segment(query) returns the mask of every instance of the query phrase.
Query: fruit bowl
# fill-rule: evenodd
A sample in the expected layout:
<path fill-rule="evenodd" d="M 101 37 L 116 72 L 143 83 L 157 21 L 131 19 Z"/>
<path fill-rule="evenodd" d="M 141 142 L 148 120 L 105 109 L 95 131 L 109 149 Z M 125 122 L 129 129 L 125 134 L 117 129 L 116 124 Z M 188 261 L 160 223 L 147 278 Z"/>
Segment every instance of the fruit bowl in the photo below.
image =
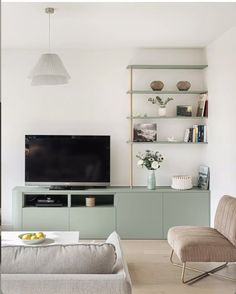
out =
<path fill-rule="evenodd" d="M 44 242 L 46 238 L 46 235 L 42 232 L 38 232 L 36 233 L 24 233 L 19 235 L 18 237 L 24 244 L 29 245 L 39 244 Z"/>

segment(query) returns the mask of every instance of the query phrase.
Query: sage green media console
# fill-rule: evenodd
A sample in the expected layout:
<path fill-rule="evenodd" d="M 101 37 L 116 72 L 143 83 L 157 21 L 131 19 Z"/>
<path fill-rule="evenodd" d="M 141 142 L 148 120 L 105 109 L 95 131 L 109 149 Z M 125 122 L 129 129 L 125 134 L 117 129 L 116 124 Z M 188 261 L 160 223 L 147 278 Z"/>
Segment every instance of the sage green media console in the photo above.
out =
<path fill-rule="evenodd" d="M 14 230 L 30 231 L 44 230 L 61 231 L 71 230 L 80 232 L 80 239 L 93 239 L 106 238 L 112 231 L 116 230 L 123 239 L 166 239 L 168 229 L 173 226 L 182 225 L 192 225 L 209 226 L 210 218 L 210 192 L 194 188 L 190 190 L 180 191 L 174 190 L 169 187 L 159 187 L 155 190 L 148 190 L 143 187 L 130 188 L 126 187 L 116 187 L 82 190 L 49 190 L 48 188 L 32 187 L 16 187 L 13 191 L 13 226 Z M 54 197 L 60 200 L 62 207 L 36 207 L 30 200 L 42 196 Z M 88 196 L 94 196 L 96 201 L 96 207 L 85 207 L 85 198 Z"/>

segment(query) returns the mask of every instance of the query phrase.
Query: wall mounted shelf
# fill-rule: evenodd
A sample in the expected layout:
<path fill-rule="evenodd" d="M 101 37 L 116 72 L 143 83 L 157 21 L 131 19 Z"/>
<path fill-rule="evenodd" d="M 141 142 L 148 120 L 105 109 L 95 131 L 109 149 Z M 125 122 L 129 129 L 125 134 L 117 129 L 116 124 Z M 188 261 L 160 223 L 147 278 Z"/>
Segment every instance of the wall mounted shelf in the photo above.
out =
<path fill-rule="evenodd" d="M 127 69 L 168 69 L 175 70 L 173 69 L 184 70 L 202 70 L 208 67 L 208 65 L 129 65 L 128 64 Z"/>
<path fill-rule="evenodd" d="M 132 91 L 127 91 L 127 94 L 148 94 L 152 95 L 161 94 L 165 95 L 169 94 L 184 95 L 192 95 L 196 94 L 200 95 L 201 94 L 205 94 L 209 92 L 201 90 L 191 91 L 160 91 L 144 90 L 134 90 Z"/>
<path fill-rule="evenodd" d="M 193 120 L 197 120 L 202 121 L 206 119 L 206 117 L 179 117 L 175 116 L 171 117 L 135 117 L 133 109 L 134 109 L 134 97 L 136 94 L 138 95 L 196 95 L 204 94 L 208 93 L 207 90 L 193 90 L 189 91 L 169 90 L 160 91 L 146 90 L 134 90 L 134 70 L 204 70 L 209 66 L 204 64 L 200 65 L 148 65 L 133 64 L 126 66 L 129 71 L 130 82 L 129 83 L 129 90 L 126 92 L 129 96 L 129 102 L 130 112 L 128 117 L 129 121 L 129 130 L 130 136 L 128 142 L 130 146 L 130 187 L 133 188 L 133 165 L 134 167 L 133 158 L 134 157 L 133 150 L 133 144 L 170 144 L 175 145 L 175 144 L 198 145 L 206 145 L 208 142 L 199 142 L 197 143 L 180 141 L 178 142 L 161 141 L 151 142 L 133 142 L 133 136 L 134 120 L 152 120 L 150 119 L 157 120 L 162 119 L 166 120 L 171 119 L 184 120 L 182 119 Z"/>
<path fill-rule="evenodd" d="M 170 145 L 177 144 L 182 144 L 191 145 L 189 144 L 196 145 L 204 145 L 209 143 L 206 142 L 196 142 L 198 143 L 191 142 L 175 141 L 177 142 L 162 141 L 146 142 L 142 142 L 130 141 L 131 140 L 127 141 L 127 143 L 132 144 L 172 144 Z"/>
<path fill-rule="evenodd" d="M 168 116 L 170 117 L 166 116 L 162 117 L 154 116 L 141 117 L 135 116 L 132 117 L 128 116 L 127 119 L 140 120 L 154 120 L 158 119 L 159 121 L 159 119 L 164 120 L 172 119 L 189 120 L 197 120 L 195 119 L 204 120 L 208 118 L 209 117 L 202 117 L 190 116 L 192 117 L 184 116 Z"/>

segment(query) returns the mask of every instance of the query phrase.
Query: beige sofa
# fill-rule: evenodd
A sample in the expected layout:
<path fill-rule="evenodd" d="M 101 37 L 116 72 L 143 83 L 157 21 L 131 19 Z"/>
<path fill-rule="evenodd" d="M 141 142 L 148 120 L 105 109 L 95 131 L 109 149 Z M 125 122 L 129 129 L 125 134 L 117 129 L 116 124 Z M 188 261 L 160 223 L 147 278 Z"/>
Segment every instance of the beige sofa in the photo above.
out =
<path fill-rule="evenodd" d="M 130 277 L 127 265 L 123 255 L 119 236 L 114 231 L 108 238 L 104 245 L 88 244 L 58 245 L 45 247 L 29 248 L 21 246 L 16 246 L 12 247 L 7 246 L 2 248 L 2 292 L 5 294 L 98 294 L 131 294 L 132 290 Z M 31 258 L 37 259 L 37 262 L 30 262 Z"/>

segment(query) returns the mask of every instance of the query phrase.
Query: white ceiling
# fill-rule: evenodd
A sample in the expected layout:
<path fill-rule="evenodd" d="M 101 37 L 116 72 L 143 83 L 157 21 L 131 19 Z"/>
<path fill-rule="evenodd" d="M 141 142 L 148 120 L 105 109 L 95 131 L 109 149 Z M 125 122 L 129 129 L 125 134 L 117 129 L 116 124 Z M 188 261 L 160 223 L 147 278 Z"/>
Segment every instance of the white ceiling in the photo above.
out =
<path fill-rule="evenodd" d="M 2 46 L 5 48 L 46 48 L 48 37 L 48 17 L 44 12 L 45 7 L 51 6 L 56 8 L 55 15 L 52 16 L 52 45 L 56 48 L 128 48 L 136 47 L 140 48 L 171 47 L 203 47 L 232 27 L 236 25 L 236 3 L 150 3 L 141 3 L 23 3 L 2 3 Z"/>

